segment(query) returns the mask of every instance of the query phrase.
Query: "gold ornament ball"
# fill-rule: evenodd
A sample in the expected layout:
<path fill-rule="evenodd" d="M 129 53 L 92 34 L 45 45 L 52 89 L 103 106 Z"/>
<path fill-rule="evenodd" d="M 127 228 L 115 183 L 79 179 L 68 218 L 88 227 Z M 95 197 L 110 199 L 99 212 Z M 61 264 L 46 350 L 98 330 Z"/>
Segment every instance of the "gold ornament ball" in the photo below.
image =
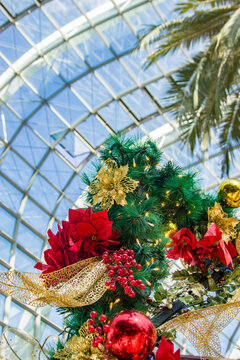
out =
<path fill-rule="evenodd" d="M 228 179 L 224 181 L 223 181 L 219 187 L 218 190 L 218 198 L 227 206 L 231 208 L 235 208 L 240 207 L 240 181 L 236 179 Z"/>

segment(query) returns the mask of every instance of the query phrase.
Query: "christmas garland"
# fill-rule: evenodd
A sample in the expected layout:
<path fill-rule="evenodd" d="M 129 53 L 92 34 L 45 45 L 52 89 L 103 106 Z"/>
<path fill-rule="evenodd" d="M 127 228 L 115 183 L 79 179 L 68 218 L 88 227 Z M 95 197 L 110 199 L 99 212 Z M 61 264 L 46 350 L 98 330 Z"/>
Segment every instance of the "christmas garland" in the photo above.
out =
<path fill-rule="evenodd" d="M 240 247 L 239 224 L 233 209 L 240 205 L 240 181 L 228 179 L 219 188 L 218 197 L 205 194 L 198 187 L 197 173 L 184 173 L 170 162 L 162 165 L 160 152 L 154 142 L 148 140 L 143 143 L 134 139 L 111 138 L 100 153 L 100 163 L 96 164 L 96 171 L 92 176 L 85 174 L 83 178 L 88 187 L 86 209 L 69 209 L 68 221 L 63 221 L 56 234 L 48 230 L 50 248 L 44 252 L 45 263 L 38 262 L 35 267 L 41 271 L 41 275 L 12 271 L 0 274 L 0 289 L 25 304 L 37 306 L 51 305 L 59 307 L 59 311 L 65 315 L 65 330 L 68 339 L 63 345 L 60 341 L 52 354 L 43 353 L 47 359 L 122 359 L 143 360 L 147 358 L 159 360 L 180 360 L 180 351 L 174 351 L 172 342 L 176 336 L 176 331 L 181 331 L 192 343 L 203 358 L 213 357 L 220 359 L 221 350 L 218 334 L 240 311 L 239 283 L 240 271 Z M 180 268 L 172 272 L 171 263 L 177 259 Z"/>

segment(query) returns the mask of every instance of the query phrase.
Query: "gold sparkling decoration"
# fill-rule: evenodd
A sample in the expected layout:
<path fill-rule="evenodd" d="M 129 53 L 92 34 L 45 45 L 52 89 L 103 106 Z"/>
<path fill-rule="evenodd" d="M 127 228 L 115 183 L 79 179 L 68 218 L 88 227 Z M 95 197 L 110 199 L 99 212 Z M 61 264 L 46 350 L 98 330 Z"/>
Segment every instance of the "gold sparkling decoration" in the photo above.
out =
<path fill-rule="evenodd" d="M 171 320 L 159 327 L 159 330 L 164 331 L 174 329 L 181 332 L 192 344 L 200 355 L 202 360 L 212 359 L 219 360 L 223 358 L 221 355 L 221 344 L 219 336 L 222 330 L 228 326 L 237 316 L 240 311 L 240 293 L 234 300 L 228 303 L 197 310 L 187 312 Z"/>
<path fill-rule="evenodd" d="M 218 196 L 221 201 L 227 206 L 231 208 L 235 208 L 240 207 L 240 181 L 236 179 L 228 179 L 224 181 L 223 181 L 219 187 L 218 190 Z"/>
<path fill-rule="evenodd" d="M 105 358 L 108 356 L 104 352 L 104 348 L 102 344 L 95 348 L 92 345 L 93 334 L 90 334 L 87 329 L 88 329 L 88 324 L 86 323 L 79 329 L 79 336 L 75 335 L 69 340 L 63 349 L 60 349 L 55 353 L 54 358 L 61 360 L 65 360 L 66 358 L 72 360 L 100 360 Z"/>
<path fill-rule="evenodd" d="M 236 219 L 232 218 L 228 218 L 228 214 L 223 211 L 222 207 L 219 203 L 215 202 L 214 207 L 208 209 L 208 227 L 210 227 L 213 223 L 217 225 L 222 233 L 222 237 L 225 242 L 227 243 L 233 239 L 237 238 L 237 230 L 235 229 L 236 225 L 240 222 Z"/>
<path fill-rule="evenodd" d="M 0 289 L 6 294 L 12 296 L 20 302 L 33 306 L 43 306 L 47 304 L 52 306 L 65 307 L 79 307 L 92 304 L 101 298 L 107 289 L 104 283 L 108 280 L 107 267 L 102 261 L 100 256 L 83 260 L 64 268 L 50 273 L 39 275 L 35 273 L 29 273 L 19 272 L 15 270 L 7 272 L 0 273 Z"/>
<path fill-rule="evenodd" d="M 93 206 L 100 204 L 101 208 L 109 210 L 114 203 L 114 201 L 118 204 L 123 206 L 127 204 L 126 199 L 126 194 L 135 190 L 138 185 L 138 181 L 136 181 L 128 177 L 127 178 L 128 169 L 128 165 L 117 167 L 116 163 L 112 159 L 107 159 L 105 163 L 98 172 L 95 180 L 90 184 L 89 189 L 89 193 L 93 195 Z"/>

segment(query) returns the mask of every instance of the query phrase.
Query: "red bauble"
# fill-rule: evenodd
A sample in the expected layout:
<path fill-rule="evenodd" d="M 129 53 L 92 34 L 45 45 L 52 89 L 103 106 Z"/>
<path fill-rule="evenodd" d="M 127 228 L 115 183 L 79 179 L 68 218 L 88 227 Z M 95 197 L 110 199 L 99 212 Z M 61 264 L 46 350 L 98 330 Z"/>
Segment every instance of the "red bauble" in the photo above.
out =
<path fill-rule="evenodd" d="M 151 354 L 155 346 L 157 337 L 155 328 L 151 320 L 147 316 L 140 312 L 133 310 L 127 310 L 115 315 L 111 321 L 109 325 L 110 329 L 107 335 L 107 341 L 109 341 L 113 344 L 110 348 L 110 352 L 114 355 L 120 360 L 140 360 L 144 359 Z"/>

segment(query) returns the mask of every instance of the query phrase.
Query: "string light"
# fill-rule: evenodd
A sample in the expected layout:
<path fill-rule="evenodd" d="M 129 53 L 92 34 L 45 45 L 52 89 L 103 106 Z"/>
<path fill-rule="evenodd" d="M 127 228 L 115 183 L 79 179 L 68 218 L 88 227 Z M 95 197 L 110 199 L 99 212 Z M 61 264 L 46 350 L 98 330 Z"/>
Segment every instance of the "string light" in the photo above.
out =
<path fill-rule="evenodd" d="M 136 238 L 136 241 L 139 246 L 141 245 L 139 240 L 140 239 Z"/>
<path fill-rule="evenodd" d="M 148 162 L 150 159 L 147 155 L 145 158 Z"/>
<path fill-rule="evenodd" d="M 149 216 L 149 212 L 146 212 L 145 215 L 147 218 Z"/>
<path fill-rule="evenodd" d="M 145 194 L 147 199 L 149 199 L 149 194 L 147 193 Z"/>
<path fill-rule="evenodd" d="M 117 300 L 113 303 L 115 304 L 119 303 L 121 300 L 119 297 L 118 299 L 115 299 Z"/>
<path fill-rule="evenodd" d="M 134 169 L 136 167 L 136 163 L 134 158 L 133 160 L 133 165 Z"/>
<path fill-rule="evenodd" d="M 170 193 L 170 190 L 167 190 L 166 193 L 167 197 Z"/>
<path fill-rule="evenodd" d="M 161 206 L 164 207 L 165 205 L 164 201 L 163 203 L 162 201 Z"/>

